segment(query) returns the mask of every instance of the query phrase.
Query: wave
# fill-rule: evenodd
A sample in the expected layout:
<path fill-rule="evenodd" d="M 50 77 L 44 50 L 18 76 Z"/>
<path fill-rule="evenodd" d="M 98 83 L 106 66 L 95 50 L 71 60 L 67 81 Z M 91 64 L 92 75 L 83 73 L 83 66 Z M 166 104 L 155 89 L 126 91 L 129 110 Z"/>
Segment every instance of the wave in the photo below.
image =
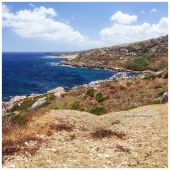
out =
<path fill-rule="evenodd" d="M 55 59 L 60 57 L 58 56 L 46 56 L 42 58 L 46 59 Z"/>
<path fill-rule="evenodd" d="M 49 62 L 47 63 L 51 66 L 59 66 L 61 64 L 58 62 Z"/>
<path fill-rule="evenodd" d="M 59 62 L 49 62 L 47 63 L 51 66 L 59 66 L 63 67 L 76 68 L 75 66 L 67 65 L 63 64 Z"/>

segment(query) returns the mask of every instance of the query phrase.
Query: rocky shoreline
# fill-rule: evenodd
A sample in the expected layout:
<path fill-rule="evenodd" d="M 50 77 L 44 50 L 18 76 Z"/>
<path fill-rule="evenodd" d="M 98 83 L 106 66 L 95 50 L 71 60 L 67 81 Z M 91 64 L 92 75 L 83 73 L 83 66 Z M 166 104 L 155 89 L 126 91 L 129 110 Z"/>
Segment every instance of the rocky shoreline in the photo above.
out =
<path fill-rule="evenodd" d="M 57 87 L 55 88 L 50 90 L 45 93 L 39 94 L 33 94 L 20 96 L 16 96 L 12 97 L 9 101 L 3 102 L 2 103 L 2 113 L 5 114 L 11 111 L 16 105 L 19 106 L 20 106 L 22 102 L 26 99 L 31 99 L 45 95 L 49 94 L 53 94 L 54 96 L 58 98 L 62 96 L 65 92 L 66 93 L 65 89 L 62 87 Z M 131 78 L 134 76 L 128 76 L 128 72 L 119 72 L 117 73 L 111 77 L 107 79 L 103 80 L 101 80 L 93 81 L 87 84 L 84 84 L 72 87 L 71 89 L 76 89 L 80 87 L 91 87 L 99 84 L 103 82 L 111 81 L 115 79 L 116 80 L 118 80 Z M 43 105 L 46 103 L 45 98 L 41 98 L 37 100 L 37 103 L 30 107 L 32 108 L 29 109 L 34 109 Z"/>
<path fill-rule="evenodd" d="M 135 71 L 124 68 L 116 67 L 112 67 L 108 68 L 110 67 L 98 66 L 92 66 L 86 65 L 82 63 L 72 63 L 71 60 L 71 58 L 68 62 L 68 60 L 61 61 L 60 64 L 61 65 L 65 65 L 75 67 L 85 68 L 96 69 L 101 69 L 111 71 L 116 71 L 114 70 L 118 71 L 129 72 L 142 73 L 142 71 Z"/>
<path fill-rule="evenodd" d="M 2 113 L 5 114 L 10 113 L 13 108 L 17 106 L 18 107 L 26 100 L 32 100 L 36 98 L 38 99 L 31 105 L 30 109 L 35 109 L 40 107 L 47 103 L 47 97 L 49 94 L 55 96 L 53 97 L 59 98 L 66 93 L 66 90 L 62 87 L 58 87 L 56 88 L 55 88 L 46 92 L 47 93 L 37 94 L 33 94 L 21 96 L 16 96 L 12 97 L 9 101 L 5 102 L 2 102 Z M 107 79 L 103 80 L 99 80 L 90 82 L 90 83 L 72 87 L 70 90 L 72 89 L 76 90 L 75 89 L 83 87 L 95 87 L 104 82 L 110 82 L 114 80 L 120 81 L 123 80 L 133 78 L 134 76 L 128 76 L 128 72 L 119 72 Z M 136 74 L 135 77 L 136 77 L 140 79 L 144 79 L 147 75 L 159 77 L 164 73 L 163 71 L 155 72 L 151 71 L 147 70 L 149 71 L 138 72 L 137 76 Z M 167 98 L 165 99 L 168 100 L 168 93 L 165 93 L 163 98 Z"/>

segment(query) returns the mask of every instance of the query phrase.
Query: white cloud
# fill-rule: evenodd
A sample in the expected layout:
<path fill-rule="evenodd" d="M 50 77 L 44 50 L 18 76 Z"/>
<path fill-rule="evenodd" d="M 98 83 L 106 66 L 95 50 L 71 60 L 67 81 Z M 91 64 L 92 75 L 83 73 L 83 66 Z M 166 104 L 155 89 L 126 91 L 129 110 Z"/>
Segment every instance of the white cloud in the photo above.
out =
<path fill-rule="evenodd" d="M 154 8 L 150 10 L 150 14 L 151 13 L 157 12 L 157 10 L 158 9 Z"/>
<path fill-rule="evenodd" d="M 15 13 L 11 12 L 6 5 L 3 5 L 3 11 L 2 16 L 3 22 L 3 27 L 11 27 L 14 32 L 23 37 L 30 38 L 42 38 L 48 40 L 60 41 L 69 42 L 73 42 L 78 43 L 86 41 L 88 38 L 84 36 L 78 31 L 71 27 L 70 25 L 57 20 L 56 18 L 57 14 L 55 10 L 52 8 L 46 8 L 42 6 L 31 10 L 22 10 L 18 11 Z"/>
<path fill-rule="evenodd" d="M 114 21 L 120 24 L 130 24 L 136 21 L 137 20 L 137 16 L 135 15 L 130 15 L 126 13 L 120 12 L 122 11 L 117 11 L 116 13 L 112 15 L 110 19 L 113 21 Z"/>
<path fill-rule="evenodd" d="M 159 22 L 160 23 L 155 24 L 145 23 L 138 25 L 127 25 L 116 23 L 112 23 L 114 24 L 110 27 L 105 28 L 101 30 L 100 34 L 99 34 L 102 40 L 108 42 L 112 45 L 118 44 L 131 42 L 148 39 L 151 38 L 158 37 L 164 35 L 166 35 L 168 32 L 168 18 L 161 18 Z"/>
<path fill-rule="evenodd" d="M 168 33 L 168 18 L 164 18 L 160 19 L 159 23 L 155 24 L 146 23 L 140 24 L 131 24 L 137 21 L 138 17 L 136 15 L 132 15 L 126 14 L 120 11 L 117 12 L 110 18 L 113 22 L 111 27 L 104 28 L 100 31 L 98 40 L 92 40 L 86 36 L 82 35 L 79 31 L 73 28 L 70 24 L 65 21 L 61 20 L 56 11 L 52 8 L 47 8 L 42 6 L 34 8 L 34 7 L 30 10 L 20 10 L 14 13 L 5 5 L 3 5 L 2 20 L 3 27 L 8 27 L 12 29 L 15 33 L 22 37 L 27 38 L 34 38 L 38 39 L 42 41 L 50 41 L 57 46 L 62 46 L 65 48 L 81 50 L 91 48 L 107 46 L 136 41 L 157 37 Z"/>

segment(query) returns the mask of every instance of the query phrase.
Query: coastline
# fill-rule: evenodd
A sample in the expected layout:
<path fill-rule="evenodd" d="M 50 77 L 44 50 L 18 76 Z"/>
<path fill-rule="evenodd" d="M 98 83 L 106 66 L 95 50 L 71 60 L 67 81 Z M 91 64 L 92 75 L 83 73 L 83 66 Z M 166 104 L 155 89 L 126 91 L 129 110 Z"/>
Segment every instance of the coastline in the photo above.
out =
<path fill-rule="evenodd" d="M 38 94 L 32 94 L 32 93 L 27 95 L 17 96 L 13 96 L 7 101 L 2 101 L 2 111 L 3 115 L 5 115 L 9 113 L 8 110 L 10 111 L 11 109 L 17 105 L 18 106 L 20 106 L 23 101 L 26 100 L 31 100 L 38 97 L 39 98 L 40 96 L 40 100 L 43 96 L 45 96 L 50 94 L 60 96 L 67 91 L 67 88 L 61 87 L 56 87 L 52 89 L 51 89 L 44 93 Z M 87 84 L 85 83 L 80 85 L 76 85 L 70 88 L 69 90 L 71 90 L 83 87 L 93 87 L 101 83 L 106 82 L 113 81 L 114 79 L 116 80 L 127 79 L 131 78 L 135 76 L 139 76 L 140 74 L 129 76 L 127 71 L 125 72 L 121 72 L 119 71 L 110 77 L 106 79 L 100 80 L 92 81 Z M 101 69 L 103 68 L 99 68 L 97 69 Z M 108 71 L 112 71 L 114 70 L 110 70 Z M 93 67 L 92 69 L 94 69 Z M 132 72 L 131 70 L 130 72 Z"/>
<path fill-rule="evenodd" d="M 116 71 L 118 72 L 116 73 L 110 77 L 106 79 L 102 79 L 89 82 L 90 83 L 85 83 L 80 85 L 76 85 L 68 89 L 75 89 L 82 86 L 89 86 L 93 84 L 94 86 L 95 82 L 97 84 L 103 82 L 110 81 L 117 77 L 117 75 L 126 73 L 127 79 L 128 77 L 127 73 L 132 72 L 138 74 L 138 75 L 142 73 L 141 71 L 135 71 L 124 69 L 119 68 L 111 69 L 98 67 L 94 67 L 78 66 L 77 64 L 77 66 L 66 64 L 64 64 L 64 66 L 68 66 L 77 68 L 81 68 L 96 69 L 104 70 L 113 72 Z M 2 100 L 3 103 L 10 102 L 13 98 L 17 97 L 21 97 L 26 96 L 28 98 L 44 95 L 48 93 L 48 91 L 50 91 L 59 87 L 61 86 L 57 86 L 57 87 L 50 89 L 46 92 L 44 93 L 32 93 L 24 95 L 22 95 L 10 96 L 10 99 L 8 100 Z M 59 58 L 62 56 L 51 56 L 54 58 Z M 59 64 L 60 65 L 61 63 L 61 66 L 63 61 L 62 60 Z M 67 88 L 62 87 L 66 90 L 69 88 Z M 121 79 L 122 77 L 123 76 L 119 77 Z M 128 78 L 132 77 L 134 76 L 131 76 Z M 124 74 L 123 77 L 125 78 Z"/>
<path fill-rule="evenodd" d="M 67 63 L 67 61 L 61 61 L 61 66 L 63 63 L 66 67 L 66 65 L 74 67 L 83 68 L 98 69 L 106 70 L 110 71 L 114 71 L 127 72 L 141 73 L 144 71 L 135 71 L 123 68 L 114 67 L 114 68 L 99 67 L 82 65 L 76 64 Z"/>
<path fill-rule="evenodd" d="M 45 58 L 57 59 L 55 58 L 63 59 L 65 59 L 58 64 L 61 66 L 68 66 L 80 68 L 86 68 L 95 69 L 99 69 L 111 71 L 118 71 L 129 72 L 142 73 L 142 71 L 136 71 L 123 68 L 117 67 L 108 68 L 106 67 L 102 67 L 96 66 L 98 67 L 93 66 L 89 66 L 84 64 L 80 65 L 82 64 L 73 64 L 68 62 L 78 57 L 80 55 L 76 54 L 73 54 L 75 55 L 66 55 L 52 56 L 48 56 Z"/>

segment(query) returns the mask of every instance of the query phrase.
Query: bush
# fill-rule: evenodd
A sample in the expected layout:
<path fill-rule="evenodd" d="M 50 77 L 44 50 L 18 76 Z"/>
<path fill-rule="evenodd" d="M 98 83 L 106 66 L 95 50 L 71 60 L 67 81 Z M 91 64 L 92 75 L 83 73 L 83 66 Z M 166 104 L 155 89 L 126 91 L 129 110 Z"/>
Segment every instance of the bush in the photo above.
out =
<path fill-rule="evenodd" d="M 149 57 L 145 55 L 144 56 L 140 56 L 130 60 L 126 63 L 126 68 L 131 70 L 140 71 L 147 70 L 149 67 Z"/>
<path fill-rule="evenodd" d="M 128 88 L 132 83 L 133 82 L 127 81 L 126 84 Z"/>
<path fill-rule="evenodd" d="M 155 89 L 162 88 L 162 85 L 158 83 L 158 85 L 157 83 L 154 87 Z"/>
<path fill-rule="evenodd" d="M 145 76 L 144 79 L 145 80 L 152 80 L 156 78 L 156 76 L 152 74 L 149 74 Z"/>
<path fill-rule="evenodd" d="M 16 115 L 14 118 L 14 122 L 21 126 L 25 125 L 26 124 L 26 120 L 24 116 L 25 115 L 18 114 L 20 115 Z"/>
<path fill-rule="evenodd" d="M 165 92 L 165 90 L 161 89 L 160 90 L 155 97 L 157 98 L 158 97 L 162 96 Z"/>
<path fill-rule="evenodd" d="M 46 101 L 47 99 L 48 103 L 54 100 L 55 100 L 56 96 L 55 98 L 54 94 L 50 94 L 46 96 Z"/>
<path fill-rule="evenodd" d="M 80 108 L 80 103 L 77 101 L 73 103 L 71 107 L 71 110 L 79 110 Z"/>
<path fill-rule="evenodd" d="M 105 99 L 102 94 L 103 93 L 97 93 L 96 96 L 96 101 L 101 102 L 105 100 Z"/>
<path fill-rule="evenodd" d="M 87 91 L 87 95 L 91 97 L 94 97 L 95 90 L 93 88 L 89 88 Z"/>
<path fill-rule="evenodd" d="M 95 132 L 91 133 L 92 138 L 98 139 L 107 138 L 111 138 L 114 134 L 112 131 L 112 130 L 101 129 L 97 129 Z"/>
<path fill-rule="evenodd" d="M 106 112 L 105 108 L 101 107 L 96 107 L 92 109 L 91 108 L 90 113 L 97 115 L 101 115 L 105 113 L 106 113 Z"/>

